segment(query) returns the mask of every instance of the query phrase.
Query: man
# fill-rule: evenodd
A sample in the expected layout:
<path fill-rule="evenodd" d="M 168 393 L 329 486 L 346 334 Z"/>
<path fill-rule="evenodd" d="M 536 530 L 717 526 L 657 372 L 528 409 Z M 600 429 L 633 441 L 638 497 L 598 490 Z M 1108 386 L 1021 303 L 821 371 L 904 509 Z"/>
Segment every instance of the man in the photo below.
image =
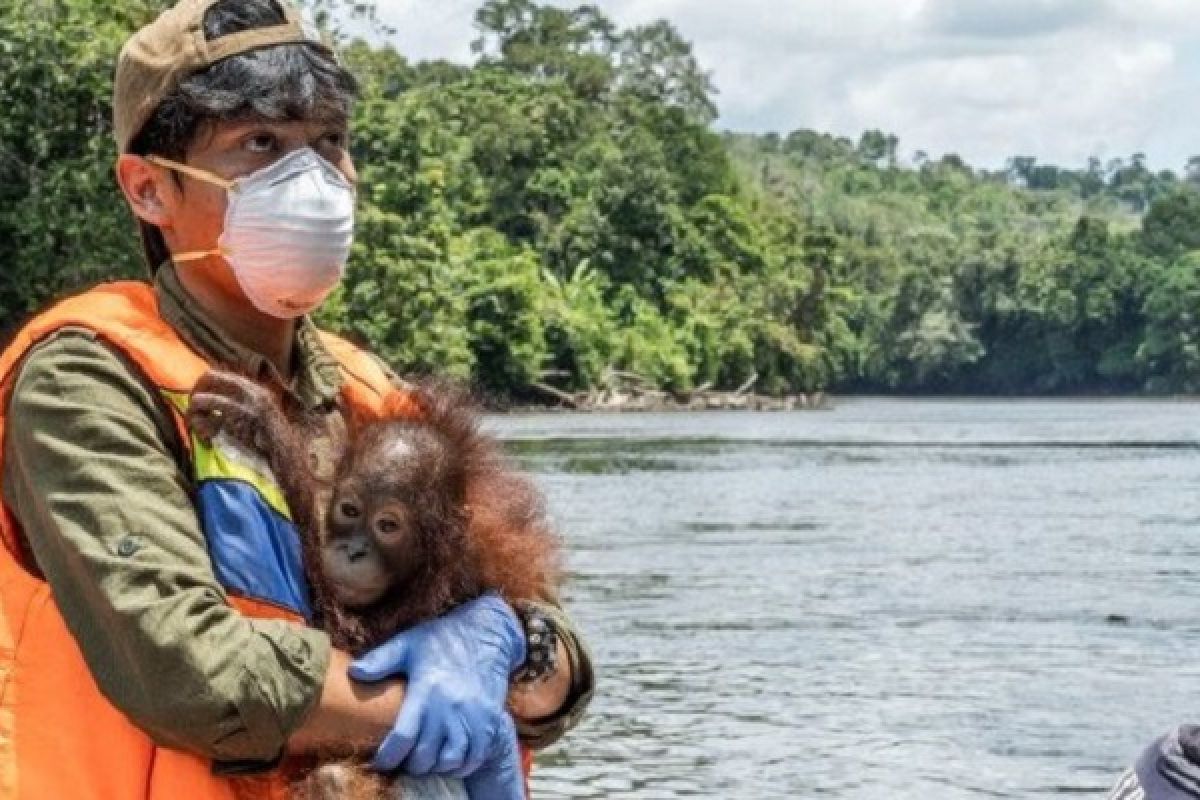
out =
<path fill-rule="evenodd" d="M 376 360 L 317 330 L 306 317 L 339 279 L 350 246 L 355 172 L 345 147 L 354 82 L 295 11 L 272 0 L 184 0 L 126 43 L 113 88 L 118 182 L 139 224 L 154 284 L 114 284 L 66 301 L 29 324 L 0 360 L 0 472 L 3 476 L 0 563 L 0 796 L 23 798 L 192 798 L 281 797 L 286 788 L 285 758 L 357 746 L 379 769 L 466 777 L 473 797 L 521 797 L 512 719 L 525 744 L 544 747 L 576 723 L 593 690 L 591 665 L 574 629 L 554 604 L 534 604 L 519 617 L 496 597 L 483 597 L 400 636 L 355 663 L 302 621 L 308 609 L 298 539 L 271 476 L 247 453 L 196 440 L 182 423 L 190 389 L 209 366 L 232 368 L 267 381 L 296 406 L 324 417 L 330 432 L 314 441 L 310 459 L 327 473 L 348 413 L 376 408 L 392 390 L 391 376 Z M 556 631 L 551 673 L 509 686 L 540 637 L 527 639 L 526 629 Z"/>

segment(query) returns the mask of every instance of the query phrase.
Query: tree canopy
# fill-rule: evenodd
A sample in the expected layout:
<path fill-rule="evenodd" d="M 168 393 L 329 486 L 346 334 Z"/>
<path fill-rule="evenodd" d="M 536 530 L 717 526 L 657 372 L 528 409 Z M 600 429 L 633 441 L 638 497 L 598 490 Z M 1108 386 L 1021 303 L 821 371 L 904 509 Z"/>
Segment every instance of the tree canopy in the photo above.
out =
<path fill-rule="evenodd" d="M 389 46 L 342 40 L 343 59 L 363 84 L 351 144 L 360 175 L 359 228 L 347 280 L 321 312 L 322 321 L 366 343 L 402 371 L 435 371 L 467 378 L 494 395 L 528 400 L 533 383 L 548 380 L 566 389 L 598 387 L 628 372 L 670 391 L 705 385 L 731 389 L 753 379 L 760 391 L 1057 392 L 1195 391 L 1200 382 L 1200 332 L 1192 310 L 1200 295 L 1200 156 L 1178 175 L 1148 170 L 1142 153 L 1071 171 L 1017 155 L 1000 171 L 975 170 L 955 156 L 904 155 L 896 135 L 868 130 L 857 141 L 809 130 L 763 135 L 719 134 L 714 84 L 676 28 L 663 21 L 623 31 L 594 6 L 562 8 L 525 0 L 486 0 L 476 14 L 475 64 L 412 63 Z M 115 191 L 109 109 L 112 67 L 123 38 L 167 4 L 159 0 L 0 2 L 0 260 L 0 326 L 7 329 L 50 298 L 104 278 L 143 274 L 132 221 Z M 328 27 L 354 14 L 373 20 L 370 3 L 311 1 Z"/>

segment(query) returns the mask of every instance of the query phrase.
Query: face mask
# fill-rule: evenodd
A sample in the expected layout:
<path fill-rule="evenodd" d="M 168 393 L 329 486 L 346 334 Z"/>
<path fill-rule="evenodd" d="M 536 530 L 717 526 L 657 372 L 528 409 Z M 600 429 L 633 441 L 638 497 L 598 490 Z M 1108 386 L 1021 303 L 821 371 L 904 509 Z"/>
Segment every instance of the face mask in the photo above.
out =
<path fill-rule="evenodd" d="M 249 301 L 263 313 L 282 319 L 292 319 L 308 313 L 321 304 L 341 279 L 353 240 L 355 190 L 340 171 L 310 148 L 294 150 L 263 169 L 231 181 L 202 170 L 155 156 L 147 156 L 149 161 L 224 188 L 227 193 L 227 209 L 218 249 L 173 255 L 175 263 L 199 260 L 211 255 L 224 256 Z"/>

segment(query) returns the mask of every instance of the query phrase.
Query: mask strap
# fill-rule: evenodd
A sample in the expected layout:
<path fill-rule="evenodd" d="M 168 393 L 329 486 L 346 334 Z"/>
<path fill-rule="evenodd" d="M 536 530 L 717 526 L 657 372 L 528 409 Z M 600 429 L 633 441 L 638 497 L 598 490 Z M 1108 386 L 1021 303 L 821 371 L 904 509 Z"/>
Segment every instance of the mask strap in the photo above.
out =
<path fill-rule="evenodd" d="M 202 260 L 210 256 L 225 256 L 224 250 L 216 249 L 207 251 L 196 251 L 174 255 L 171 256 L 171 260 L 177 264 Z"/>
<path fill-rule="evenodd" d="M 207 171 L 184 164 L 152 154 L 145 157 L 147 161 L 152 163 L 187 175 L 194 178 L 220 187 L 228 191 L 233 190 L 236 186 L 236 182 L 222 178 Z"/>

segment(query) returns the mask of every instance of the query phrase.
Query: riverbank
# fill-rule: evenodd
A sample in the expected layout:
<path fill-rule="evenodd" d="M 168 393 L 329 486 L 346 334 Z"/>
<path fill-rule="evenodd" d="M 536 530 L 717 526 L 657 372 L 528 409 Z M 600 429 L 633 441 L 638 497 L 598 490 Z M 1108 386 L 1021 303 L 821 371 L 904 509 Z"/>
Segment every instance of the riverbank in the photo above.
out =
<path fill-rule="evenodd" d="M 826 410 L 831 407 L 829 397 L 823 392 L 774 396 L 755 393 L 752 380 L 733 391 L 720 391 L 704 386 L 685 392 L 668 392 L 637 381 L 605 388 L 571 392 L 543 383 L 536 383 L 531 387 L 547 399 L 547 404 L 531 406 L 543 410 L 562 410 L 592 412 L 728 411 L 734 410 L 765 411 Z"/>
<path fill-rule="evenodd" d="M 987 404 L 1001 403 L 1014 406 L 1043 404 L 1064 405 L 1081 403 L 1115 405 L 1200 405 L 1200 395 L 1079 394 L 1061 395 L 929 395 L 864 393 L 833 395 L 823 392 L 782 396 L 772 396 L 753 393 L 719 392 L 688 393 L 683 395 L 662 391 L 627 393 L 595 390 L 590 392 L 571 393 L 556 390 L 539 392 L 546 402 L 526 399 L 523 403 L 485 400 L 484 404 L 491 412 L 502 413 L 575 412 L 592 413 L 720 411 L 773 411 L 815 410 L 828 411 L 853 403 L 869 402 L 898 404 L 917 403 L 934 405 Z"/>

